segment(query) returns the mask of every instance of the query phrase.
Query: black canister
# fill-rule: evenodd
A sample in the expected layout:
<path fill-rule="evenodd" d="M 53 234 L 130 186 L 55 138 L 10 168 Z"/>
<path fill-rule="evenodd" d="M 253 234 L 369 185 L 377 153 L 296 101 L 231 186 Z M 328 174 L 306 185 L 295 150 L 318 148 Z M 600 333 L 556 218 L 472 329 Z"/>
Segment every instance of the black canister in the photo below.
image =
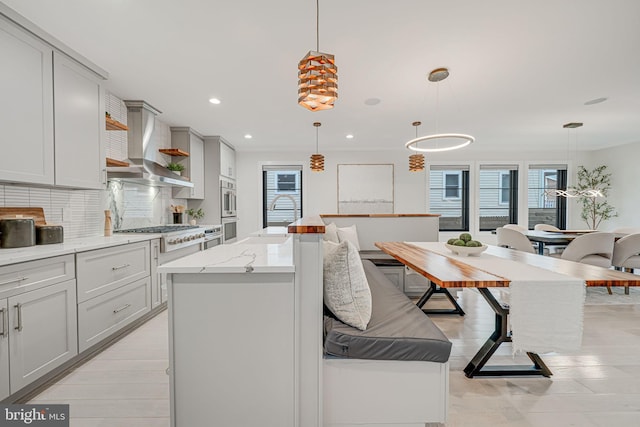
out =
<path fill-rule="evenodd" d="M 0 220 L 0 247 L 5 248 L 14 248 L 32 246 L 36 244 L 36 238 L 35 223 L 32 218 L 5 218 Z"/>
<path fill-rule="evenodd" d="M 63 227 L 60 225 L 36 225 L 36 245 L 54 244 L 63 242 Z"/>

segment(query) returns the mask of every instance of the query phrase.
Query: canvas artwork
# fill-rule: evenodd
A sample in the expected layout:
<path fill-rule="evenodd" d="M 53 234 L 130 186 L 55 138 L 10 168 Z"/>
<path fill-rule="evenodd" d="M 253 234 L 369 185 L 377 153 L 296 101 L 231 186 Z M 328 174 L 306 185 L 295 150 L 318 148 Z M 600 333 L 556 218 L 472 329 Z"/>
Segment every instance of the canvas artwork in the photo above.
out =
<path fill-rule="evenodd" d="M 348 214 L 394 213 L 394 164 L 338 164 L 338 213 Z"/>

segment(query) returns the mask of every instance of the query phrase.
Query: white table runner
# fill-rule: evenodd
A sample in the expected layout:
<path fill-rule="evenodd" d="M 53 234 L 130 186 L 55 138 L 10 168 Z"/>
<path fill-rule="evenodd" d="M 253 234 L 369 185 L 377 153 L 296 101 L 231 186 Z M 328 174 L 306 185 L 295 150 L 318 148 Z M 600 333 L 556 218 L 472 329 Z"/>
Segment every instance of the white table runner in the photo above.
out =
<path fill-rule="evenodd" d="M 479 256 L 459 256 L 450 252 L 442 242 L 405 242 L 459 261 L 484 271 L 510 280 L 510 310 L 509 314 L 512 337 L 513 353 L 529 352 L 540 353 L 575 350 L 581 347 L 583 322 L 583 312 L 586 289 L 585 281 L 579 279 L 519 262 L 490 255 L 484 253 Z"/>

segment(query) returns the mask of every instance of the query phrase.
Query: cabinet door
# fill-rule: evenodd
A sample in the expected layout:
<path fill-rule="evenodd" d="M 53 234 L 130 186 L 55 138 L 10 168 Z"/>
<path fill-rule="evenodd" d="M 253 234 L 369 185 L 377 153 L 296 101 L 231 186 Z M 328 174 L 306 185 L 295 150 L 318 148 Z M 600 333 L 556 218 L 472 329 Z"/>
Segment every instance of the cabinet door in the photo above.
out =
<path fill-rule="evenodd" d="M 0 180 L 44 184 L 54 184 L 53 117 L 52 49 L 37 39 L 23 32 L 0 17 L 0 57 L 3 58 L 0 68 L 0 127 L 2 134 L 3 147 L 7 150 L 0 158 Z"/>
<path fill-rule="evenodd" d="M 14 393 L 28 384 L 77 355 L 77 317 L 76 313 L 75 280 L 71 280 L 8 298 L 9 309 L 10 371 L 10 390 Z"/>
<path fill-rule="evenodd" d="M 194 188 L 174 188 L 173 195 L 174 198 L 198 199 L 204 199 L 204 144 L 203 140 L 186 130 L 178 137 L 175 136 L 176 133 L 180 134 L 180 131 L 174 131 L 172 127 L 172 144 L 173 148 L 181 148 L 189 152 L 189 157 L 181 162 L 186 165 L 185 173 L 194 185 Z"/>
<path fill-rule="evenodd" d="M 229 178 L 235 179 L 235 151 L 230 147 L 222 142 L 220 142 L 220 174 Z"/>
<path fill-rule="evenodd" d="M 78 64 L 58 54 L 54 54 L 54 96 L 55 118 L 55 181 L 56 185 L 80 188 L 103 189 L 106 184 L 106 162 L 104 150 L 105 117 L 103 88 L 98 77 Z"/>
<path fill-rule="evenodd" d="M 190 135 L 190 175 L 191 181 L 195 184 L 190 198 L 195 199 L 204 199 L 204 187 L 205 183 L 204 172 L 204 142 L 199 138 L 194 135 Z"/>
<path fill-rule="evenodd" d="M 7 299 L 0 299 L 0 401 L 7 397 L 10 393 L 9 380 L 9 353 L 8 334 L 9 330 L 8 319 L 8 303 Z"/>
<path fill-rule="evenodd" d="M 151 307 L 152 309 L 158 306 L 162 303 L 161 275 L 157 272 L 157 268 L 159 263 L 160 239 L 155 239 L 151 241 Z"/>
<path fill-rule="evenodd" d="M 389 266 L 378 267 L 387 278 L 400 290 L 404 290 L 404 281 L 405 271 L 404 266 L 393 266 L 389 267 Z"/>

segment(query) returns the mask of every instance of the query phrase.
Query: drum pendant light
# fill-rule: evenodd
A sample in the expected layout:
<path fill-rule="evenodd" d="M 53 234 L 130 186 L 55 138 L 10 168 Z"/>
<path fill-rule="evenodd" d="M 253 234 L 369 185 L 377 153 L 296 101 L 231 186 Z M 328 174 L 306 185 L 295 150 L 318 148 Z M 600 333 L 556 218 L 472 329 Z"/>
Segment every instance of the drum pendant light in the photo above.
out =
<path fill-rule="evenodd" d="M 416 153 L 409 156 L 409 172 L 415 172 L 424 171 L 425 159 L 424 155 L 420 153 Z M 420 121 L 416 121 L 411 124 L 415 127 L 415 134 L 417 139 L 418 126 L 422 125 Z"/>
<path fill-rule="evenodd" d="M 337 67 L 335 63 L 334 55 L 325 53 L 319 51 L 319 0 L 316 0 L 316 51 L 309 51 L 298 65 L 298 104 L 304 107 L 311 111 L 316 111 L 330 109 L 334 107 L 334 103 L 338 96 L 337 91 Z"/>
<path fill-rule="evenodd" d="M 311 155 L 310 160 L 310 169 L 314 172 L 324 172 L 324 156 L 318 153 L 318 134 L 319 130 L 317 129 L 321 126 L 321 122 L 314 122 L 313 125 L 316 129 L 316 153 Z"/>

